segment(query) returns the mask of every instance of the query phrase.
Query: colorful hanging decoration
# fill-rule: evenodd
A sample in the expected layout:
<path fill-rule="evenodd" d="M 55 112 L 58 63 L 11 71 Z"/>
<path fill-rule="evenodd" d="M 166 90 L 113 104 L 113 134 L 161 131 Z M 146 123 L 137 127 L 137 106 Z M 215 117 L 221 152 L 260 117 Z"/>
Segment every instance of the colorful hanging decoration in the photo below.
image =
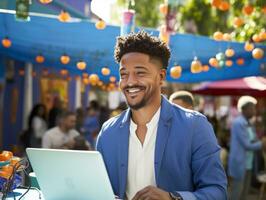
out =
<path fill-rule="evenodd" d="M 215 58 L 210 58 L 209 60 L 209 64 L 213 67 L 218 67 L 219 65 L 219 63 L 217 59 Z"/>
<path fill-rule="evenodd" d="M 223 33 L 219 31 L 216 31 L 213 35 L 214 40 L 218 41 L 222 41 L 223 39 Z"/>
<path fill-rule="evenodd" d="M 228 48 L 227 50 L 226 48 L 225 55 L 228 57 L 233 57 L 235 53 L 234 49 L 230 48 Z"/>
<path fill-rule="evenodd" d="M 129 10 L 124 10 L 122 13 L 122 21 L 121 25 L 120 34 L 122 36 L 128 35 L 129 33 L 134 32 L 135 26 L 135 11 L 131 9 L 127 9 Z"/>
<path fill-rule="evenodd" d="M 209 71 L 209 66 L 207 65 L 203 65 L 202 67 L 202 71 L 206 72 Z"/>
<path fill-rule="evenodd" d="M 105 29 L 106 25 L 106 23 L 101 19 L 100 19 L 96 22 L 95 26 L 98 30 L 102 30 Z"/>
<path fill-rule="evenodd" d="M 11 40 L 7 37 L 5 37 L 2 41 L 2 43 L 3 47 L 8 48 L 12 45 L 12 44 Z"/>
<path fill-rule="evenodd" d="M 233 61 L 231 60 L 227 60 L 226 59 L 225 64 L 227 67 L 231 67 L 233 65 Z"/>
<path fill-rule="evenodd" d="M 228 33 L 224 33 L 223 36 L 223 40 L 226 41 L 230 41 L 231 39 L 231 35 Z"/>
<path fill-rule="evenodd" d="M 61 75 L 64 76 L 68 75 L 68 70 L 64 68 L 65 69 L 61 69 L 60 72 Z"/>
<path fill-rule="evenodd" d="M 243 58 L 238 58 L 236 61 L 237 65 L 244 65 L 245 61 Z"/>
<path fill-rule="evenodd" d="M 243 14 L 247 15 L 251 15 L 254 9 L 254 7 L 253 6 L 248 4 L 249 5 L 245 5 L 242 9 Z"/>
<path fill-rule="evenodd" d="M 16 20 L 27 21 L 31 20 L 30 19 L 29 14 L 29 10 L 30 0 L 16 0 Z"/>
<path fill-rule="evenodd" d="M 104 76 L 108 76 L 110 73 L 110 69 L 106 67 L 103 67 L 101 70 L 101 72 Z"/>
<path fill-rule="evenodd" d="M 164 43 L 169 44 L 170 34 L 171 33 L 167 32 L 166 27 L 166 25 L 162 25 L 160 28 L 159 38 L 164 42 Z"/>
<path fill-rule="evenodd" d="M 229 2 L 225 1 L 221 1 L 220 5 L 219 5 L 218 9 L 222 11 L 228 11 L 230 7 L 230 6 Z"/>
<path fill-rule="evenodd" d="M 197 58 L 196 56 L 193 61 L 191 63 L 191 68 L 190 68 L 192 73 L 200 73 L 202 70 L 202 64 L 201 63 Z"/>
<path fill-rule="evenodd" d="M 44 4 L 48 4 L 52 2 L 54 0 L 39 0 L 40 2 L 40 3 Z"/>
<path fill-rule="evenodd" d="M 252 41 L 256 43 L 257 43 L 261 42 L 260 38 L 258 34 L 254 34 L 252 37 Z"/>
<path fill-rule="evenodd" d="M 182 72 L 182 68 L 179 64 L 178 66 L 175 66 L 170 69 L 170 76 L 175 79 L 177 79 L 181 77 Z"/>
<path fill-rule="evenodd" d="M 60 62 L 65 65 L 69 63 L 70 62 L 70 58 L 67 54 L 63 54 L 60 58 Z"/>
<path fill-rule="evenodd" d="M 217 56 L 215 56 L 219 64 L 218 63 L 218 67 L 223 67 L 225 64 L 225 54 L 221 52 L 220 52 L 215 55 Z"/>
<path fill-rule="evenodd" d="M 112 76 L 109 78 L 110 82 L 114 83 L 116 81 L 116 77 L 114 76 Z"/>
<path fill-rule="evenodd" d="M 40 54 L 36 56 L 35 59 L 36 62 L 41 64 L 42 63 L 46 60 L 45 59 L 43 55 L 41 54 Z"/>
<path fill-rule="evenodd" d="M 252 52 L 252 55 L 254 59 L 262 59 L 264 57 L 264 53 L 263 49 L 259 48 L 255 48 Z"/>
<path fill-rule="evenodd" d="M 235 28 L 239 28 L 240 27 L 244 24 L 244 20 L 243 19 L 239 17 L 235 17 L 233 20 L 233 25 Z"/>
<path fill-rule="evenodd" d="M 82 70 L 86 69 L 86 62 L 82 61 L 79 61 L 77 64 L 77 68 L 80 70 Z"/>
<path fill-rule="evenodd" d="M 97 74 L 91 74 L 89 77 L 89 81 L 92 85 L 97 84 L 97 83 L 99 80 L 99 78 Z"/>
<path fill-rule="evenodd" d="M 58 20 L 62 22 L 66 22 L 70 21 L 71 17 L 69 13 L 63 10 L 62 10 L 59 15 L 58 18 Z"/>
<path fill-rule="evenodd" d="M 168 9 L 168 5 L 166 3 L 162 3 L 162 5 L 161 3 L 159 7 L 160 13 L 162 13 L 165 17 L 167 15 Z"/>
<path fill-rule="evenodd" d="M 249 42 L 246 42 L 244 46 L 245 51 L 250 52 L 254 49 L 254 44 Z"/>

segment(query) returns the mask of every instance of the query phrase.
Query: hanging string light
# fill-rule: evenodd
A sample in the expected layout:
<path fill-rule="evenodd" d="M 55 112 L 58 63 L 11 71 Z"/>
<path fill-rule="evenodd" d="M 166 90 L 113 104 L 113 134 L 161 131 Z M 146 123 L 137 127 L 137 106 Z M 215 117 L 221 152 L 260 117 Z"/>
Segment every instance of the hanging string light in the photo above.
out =
<path fill-rule="evenodd" d="M 96 22 L 95 26 L 98 30 L 102 30 L 105 29 L 106 25 L 106 23 L 101 19 L 100 19 Z"/>
<path fill-rule="evenodd" d="M 228 48 L 227 50 L 226 48 L 225 55 L 228 57 L 233 57 L 235 53 L 234 49 L 230 48 Z"/>
<path fill-rule="evenodd" d="M 201 63 L 197 58 L 196 56 L 193 61 L 191 63 L 191 68 L 190 68 L 192 73 L 200 73 L 202 70 L 202 64 Z"/>
<path fill-rule="evenodd" d="M 246 42 L 244 46 L 244 49 L 249 52 L 253 50 L 254 48 L 254 44 L 249 42 Z"/>
<path fill-rule="evenodd" d="M 69 63 L 70 62 L 70 58 L 67 54 L 63 54 L 60 58 L 61 63 L 65 65 Z"/>
<path fill-rule="evenodd" d="M 86 62 L 82 61 L 79 61 L 77 64 L 77 68 L 80 70 L 82 70 L 86 69 Z"/>
<path fill-rule="evenodd" d="M 52 2 L 54 0 L 39 0 L 40 3 L 44 4 L 48 4 Z"/>
<path fill-rule="evenodd" d="M 109 78 L 110 82 L 114 82 L 113 83 L 116 81 L 116 77 L 114 76 L 112 76 Z"/>
<path fill-rule="evenodd" d="M 103 67 L 101 70 L 101 72 L 104 76 L 108 76 L 110 73 L 110 69 L 106 67 Z"/>
<path fill-rule="evenodd" d="M 218 67 L 219 65 L 219 63 L 217 59 L 212 57 L 212 58 L 209 59 L 209 64 L 213 67 Z"/>
<path fill-rule="evenodd" d="M 3 40 L 2 38 L 2 43 L 3 47 L 8 48 L 12 45 L 12 44 L 11 40 L 7 37 L 6 36 Z"/>
<path fill-rule="evenodd" d="M 97 84 L 97 83 L 99 80 L 99 78 L 97 74 L 92 74 L 89 76 L 89 80 L 91 84 Z"/>
<path fill-rule="evenodd" d="M 35 61 L 38 63 L 43 63 L 45 60 L 44 56 L 41 54 L 40 54 L 35 57 Z"/>
<path fill-rule="evenodd" d="M 182 72 L 182 68 L 179 64 L 178 66 L 175 66 L 170 69 L 170 76 L 175 79 L 177 79 L 181 77 Z"/>
<path fill-rule="evenodd" d="M 59 15 L 58 17 L 59 21 L 63 22 L 67 22 L 70 21 L 71 17 L 69 13 L 63 10 L 62 10 Z"/>
<path fill-rule="evenodd" d="M 231 67 L 233 65 L 233 61 L 231 60 L 227 60 L 226 59 L 225 64 L 227 67 Z"/>
<path fill-rule="evenodd" d="M 243 58 L 238 58 L 236 61 L 237 64 L 240 65 L 244 65 L 245 61 Z"/>
<path fill-rule="evenodd" d="M 252 52 L 252 54 L 253 58 L 258 59 L 262 59 L 264 57 L 264 53 L 263 49 L 259 48 L 255 48 Z"/>

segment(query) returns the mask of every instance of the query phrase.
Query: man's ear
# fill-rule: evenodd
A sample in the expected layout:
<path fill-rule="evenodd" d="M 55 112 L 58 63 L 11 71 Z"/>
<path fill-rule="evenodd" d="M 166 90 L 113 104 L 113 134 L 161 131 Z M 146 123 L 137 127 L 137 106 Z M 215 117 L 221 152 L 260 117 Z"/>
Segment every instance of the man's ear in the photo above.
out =
<path fill-rule="evenodd" d="M 162 85 L 166 77 L 166 69 L 161 69 L 160 72 L 160 85 Z"/>

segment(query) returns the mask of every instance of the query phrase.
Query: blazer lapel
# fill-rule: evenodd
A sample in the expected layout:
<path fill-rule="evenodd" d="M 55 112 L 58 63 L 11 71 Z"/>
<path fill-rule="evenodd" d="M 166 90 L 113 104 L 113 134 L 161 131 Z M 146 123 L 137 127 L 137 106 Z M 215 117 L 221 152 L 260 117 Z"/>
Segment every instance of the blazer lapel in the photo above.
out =
<path fill-rule="evenodd" d="M 170 130 L 171 121 L 172 113 L 172 108 L 170 103 L 163 97 L 162 98 L 161 111 L 160 118 L 157 131 L 156 143 L 155 150 L 155 164 L 154 162 L 155 168 L 155 175 L 157 186 L 159 186 L 159 174 L 161 166 L 165 148 L 166 146 Z"/>
<path fill-rule="evenodd" d="M 120 140 L 119 145 L 119 196 L 120 198 L 124 198 L 125 197 L 126 185 L 127 181 L 128 163 L 128 159 L 129 139 L 129 127 L 130 115 L 130 111 L 129 108 L 126 112 L 124 117 L 120 125 L 119 130 L 121 134 L 119 140 Z"/>

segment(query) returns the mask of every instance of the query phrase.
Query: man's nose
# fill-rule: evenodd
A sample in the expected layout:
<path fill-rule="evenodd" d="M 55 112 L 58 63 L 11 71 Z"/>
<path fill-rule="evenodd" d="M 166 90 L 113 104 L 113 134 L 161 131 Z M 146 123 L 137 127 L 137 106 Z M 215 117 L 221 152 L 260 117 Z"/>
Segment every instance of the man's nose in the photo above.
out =
<path fill-rule="evenodd" d="M 132 74 L 129 74 L 127 81 L 127 85 L 135 85 L 138 81 L 138 80 L 135 74 L 134 73 L 130 73 Z"/>

